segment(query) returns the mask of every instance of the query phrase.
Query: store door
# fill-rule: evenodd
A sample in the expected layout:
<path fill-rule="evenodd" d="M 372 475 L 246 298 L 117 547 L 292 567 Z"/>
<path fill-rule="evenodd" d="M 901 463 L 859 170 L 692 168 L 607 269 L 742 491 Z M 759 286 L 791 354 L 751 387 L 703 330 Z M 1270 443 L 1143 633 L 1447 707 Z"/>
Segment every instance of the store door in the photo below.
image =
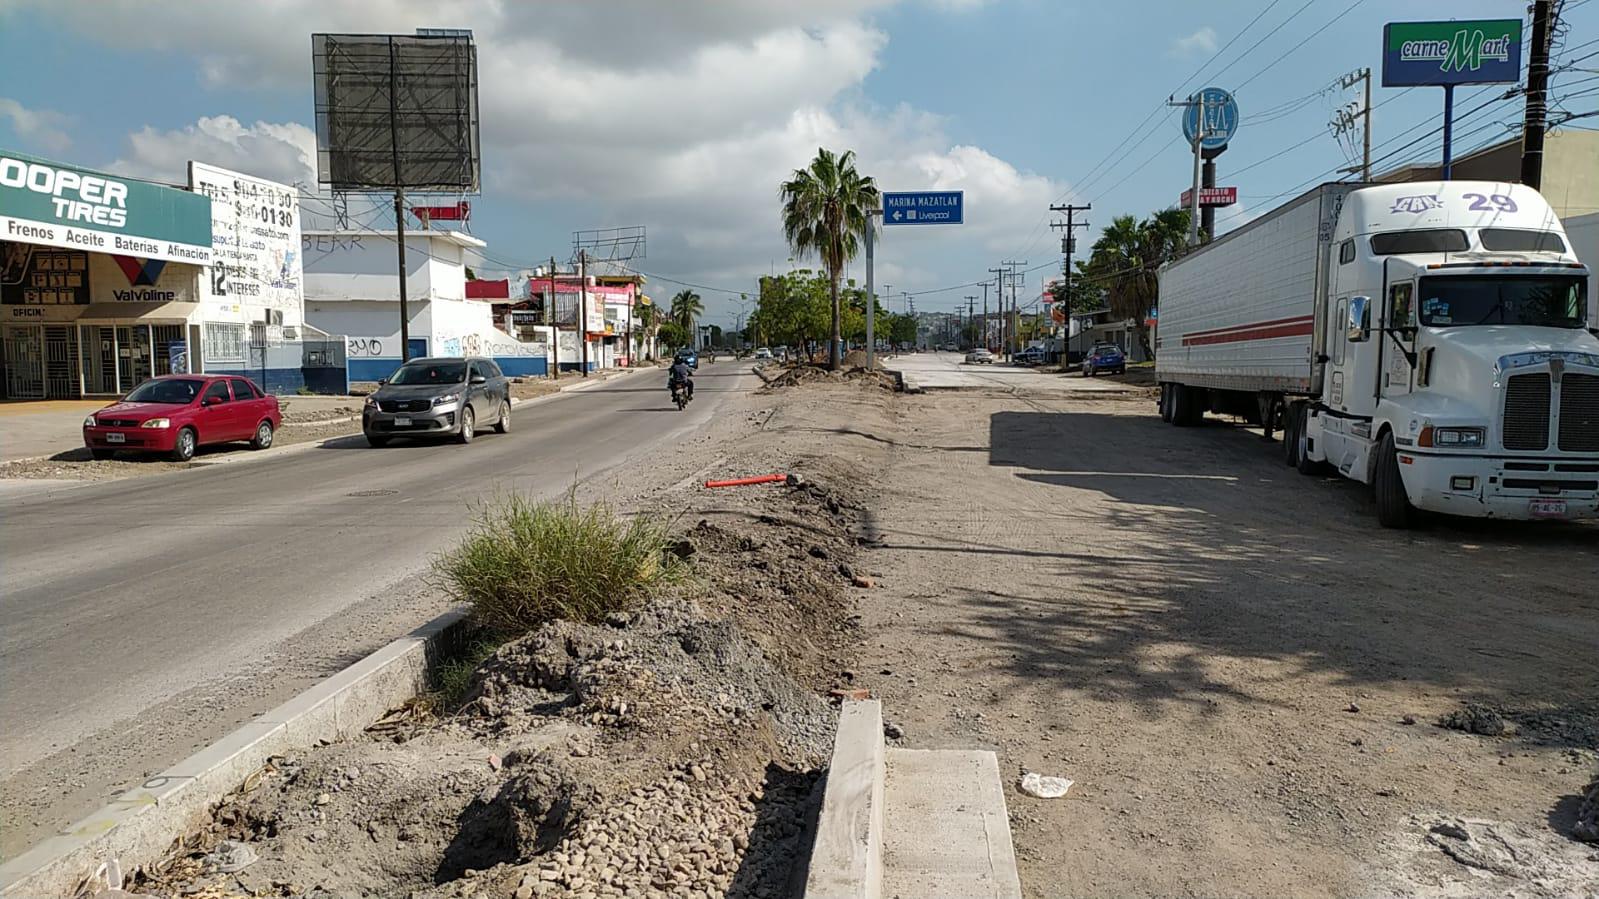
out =
<path fill-rule="evenodd" d="M 48 399 L 78 399 L 79 389 L 76 360 L 77 348 L 77 335 L 75 325 L 48 325 L 43 328 L 45 392 Z"/>
<path fill-rule="evenodd" d="M 82 376 L 85 393 L 93 395 L 118 395 L 118 368 L 116 348 L 116 328 L 104 325 L 83 325 L 80 334 Z"/>
<path fill-rule="evenodd" d="M 7 326 L 4 331 L 6 394 L 10 399 L 41 399 L 45 397 L 43 353 L 43 327 L 36 326 Z"/>
<path fill-rule="evenodd" d="M 145 325 L 116 327 L 116 343 L 120 366 L 120 393 L 127 393 L 153 375 L 153 360 L 149 326 Z"/>

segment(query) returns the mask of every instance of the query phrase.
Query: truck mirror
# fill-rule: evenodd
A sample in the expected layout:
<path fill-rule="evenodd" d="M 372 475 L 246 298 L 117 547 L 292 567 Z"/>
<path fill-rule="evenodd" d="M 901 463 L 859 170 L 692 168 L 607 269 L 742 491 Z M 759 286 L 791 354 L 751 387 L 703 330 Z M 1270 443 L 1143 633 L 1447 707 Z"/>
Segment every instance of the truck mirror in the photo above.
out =
<path fill-rule="evenodd" d="M 1370 298 L 1365 296 L 1355 296 L 1350 298 L 1348 308 L 1348 323 L 1347 338 L 1349 342 L 1364 342 L 1370 337 Z"/>

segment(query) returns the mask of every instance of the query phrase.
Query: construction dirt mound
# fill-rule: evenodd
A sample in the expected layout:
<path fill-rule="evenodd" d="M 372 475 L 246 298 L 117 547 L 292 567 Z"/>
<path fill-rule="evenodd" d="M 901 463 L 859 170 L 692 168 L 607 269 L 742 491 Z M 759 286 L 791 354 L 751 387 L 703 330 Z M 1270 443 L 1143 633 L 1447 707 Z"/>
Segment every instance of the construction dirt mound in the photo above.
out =
<path fill-rule="evenodd" d="M 888 391 L 898 390 L 897 380 L 894 376 L 882 370 L 869 370 L 864 367 L 864 354 L 862 354 L 859 365 L 844 368 L 836 372 L 828 369 L 825 364 L 803 363 L 778 369 L 767 369 L 761 374 L 769 390 L 819 382 L 851 382 L 875 386 Z"/>
<path fill-rule="evenodd" d="M 191 836 L 134 886 L 149 895 L 342 897 L 720 896 L 787 896 L 803 873 L 820 778 L 831 750 L 837 712 L 824 697 L 855 638 L 848 595 L 856 549 L 853 502 L 813 483 L 700 493 L 724 524 L 702 520 L 684 531 L 675 551 L 694 566 L 695 586 L 594 625 L 557 621 L 500 648 L 475 669 L 463 698 L 447 709 L 420 702 L 392 714 L 359 739 L 275 760 L 217 808 L 208 826 Z"/>

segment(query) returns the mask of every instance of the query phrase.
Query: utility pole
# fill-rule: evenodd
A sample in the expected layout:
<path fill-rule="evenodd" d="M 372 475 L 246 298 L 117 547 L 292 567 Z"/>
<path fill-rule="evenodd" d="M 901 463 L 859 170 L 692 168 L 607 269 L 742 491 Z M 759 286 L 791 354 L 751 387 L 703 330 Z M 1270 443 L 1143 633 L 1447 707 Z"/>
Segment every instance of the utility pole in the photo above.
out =
<path fill-rule="evenodd" d="M 1193 143 L 1193 168 L 1192 191 L 1190 201 L 1190 226 L 1188 244 L 1192 246 L 1199 244 L 1202 149 L 1206 134 L 1207 119 L 1204 107 L 1202 91 L 1181 102 L 1170 98 L 1166 101 L 1168 106 L 1189 108 L 1198 107 L 1196 120 L 1195 137 Z"/>
<path fill-rule="evenodd" d="M 999 332 L 999 342 L 998 349 L 1002 355 L 1005 344 L 1004 335 L 1005 322 L 1004 317 L 1004 296 L 1003 289 L 1005 268 L 989 268 L 988 272 L 996 275 L 996 299 L 1000 325 Z M 986 344 L 987 314 L 986 290 L 987 286 L 985 283 L 985 342 Z"/>
<path fill-rule="evenodd" d="M 553 381 L 559 378 L 559 326 L 555 311 L 557 293 L 556 286 L 556 261 L 552 255 L 548 272 L 549 282 L 549 289 L 545 296 L 544 311 L 545 322 L 550 328 L 551 337 L 552 365 L 550 376 Z"/>
<path fill-rule="evenodd" d="M 968 304 L 966 320 L 966 326 L 963 328 L 958 343 L 965 343 L 966 332 L 971 329 L 975 308 L 975 304 L 977 297 L 974 295 L 968 295 L 964 297 Z M 986 290 L 985 292 L 985 315 L 986 313 Z"/>
<path fill-rule="evenodd" d="M 1085 228 L 1089 227 L 1088 221 L 1075 221 L 1075 212 L 1091 210 L 1091 204 L 1077 205 L 1050 205 L 1051 212 L 1064 212 L 1067 217 L 1067 222 L 1052 222 L 1050 227 L 1063 229 L 1062 250 L 1064 257 L 1064 296 L 1062 301 L 1065 308 L 1061 358 L 1059 364 L 1063 372 L 1069 363 L 1069 346 L 1072 309 L 1071 300 L 1072 257 L 1075 246 L 1074 229 L 1080 227 Z"/>
<path fill-rule="evenodd" d="M 1012 359 L 1020 347 L 1019 337 L 1018 288 L 1023 279 L 1019 279 L 1017 269 L 1027 265 L 1026 261 L 1007 261 L 1000 263 L 1009 270 L 1007 273 L 1011 283 L 1011 302 L 1009 308 L 1006 351 Z"/>
<path fill-rule="evenodd" d="M 578 254 L 579 294 L 579 339 L 581 347 L 581 371 L 584 378 L 589 376 L 589 346 L 587 326 L 587 307 L 588 293 L 586 281 L 586 250 L 580 249 Z"/>
<path fill-rule="evenodd" d="M 1361 110 L 1357 113 L 1350 112 L 1347 104 L 1336 111 L 1330 124 L 1333 135 L 1337 137 L 1353 128 L 1356 115 L 1362 119 L 1362 162 L 1360 166 L 1352 166 L 1339 170 L 1352 173 L 1359 171 L 1364 182 L 1371 181 L 1371 135 L 1372 131 L 1371 72 L 1370 68 L 1361 68 L 1341 76 L 1338 81 L 1341 88 L 1348 89 L 1358 82 L 1363 82 L 1363 98 Z"/>
<path fill-rule="evenodd" d="M 1533 7 L 1532 42 L 1528 73 L 1528 83 L 1523 132 L 1523 152 L 1521 162 L 1521 182 L 1535 189 L 1540 189 L 1545 136 L 1550 37 L 1552 30 L 1551 0 L 1535 0 Z"/>

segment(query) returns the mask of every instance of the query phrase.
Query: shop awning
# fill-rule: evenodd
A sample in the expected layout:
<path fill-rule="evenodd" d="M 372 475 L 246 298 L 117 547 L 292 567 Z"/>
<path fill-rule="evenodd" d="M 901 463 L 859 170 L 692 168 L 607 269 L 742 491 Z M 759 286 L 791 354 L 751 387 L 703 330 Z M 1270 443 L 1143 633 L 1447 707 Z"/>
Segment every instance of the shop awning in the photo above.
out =
<path fill-rule="evenodd" d="M 141 320 L 145 321 L 164 320 L 187 320 L 192 313 L 199 309 L 200 303 L 171 302 L 165 303 L 122 302 L 103 302 L 86 305 L 77 320 L 95 319 Z"/>

